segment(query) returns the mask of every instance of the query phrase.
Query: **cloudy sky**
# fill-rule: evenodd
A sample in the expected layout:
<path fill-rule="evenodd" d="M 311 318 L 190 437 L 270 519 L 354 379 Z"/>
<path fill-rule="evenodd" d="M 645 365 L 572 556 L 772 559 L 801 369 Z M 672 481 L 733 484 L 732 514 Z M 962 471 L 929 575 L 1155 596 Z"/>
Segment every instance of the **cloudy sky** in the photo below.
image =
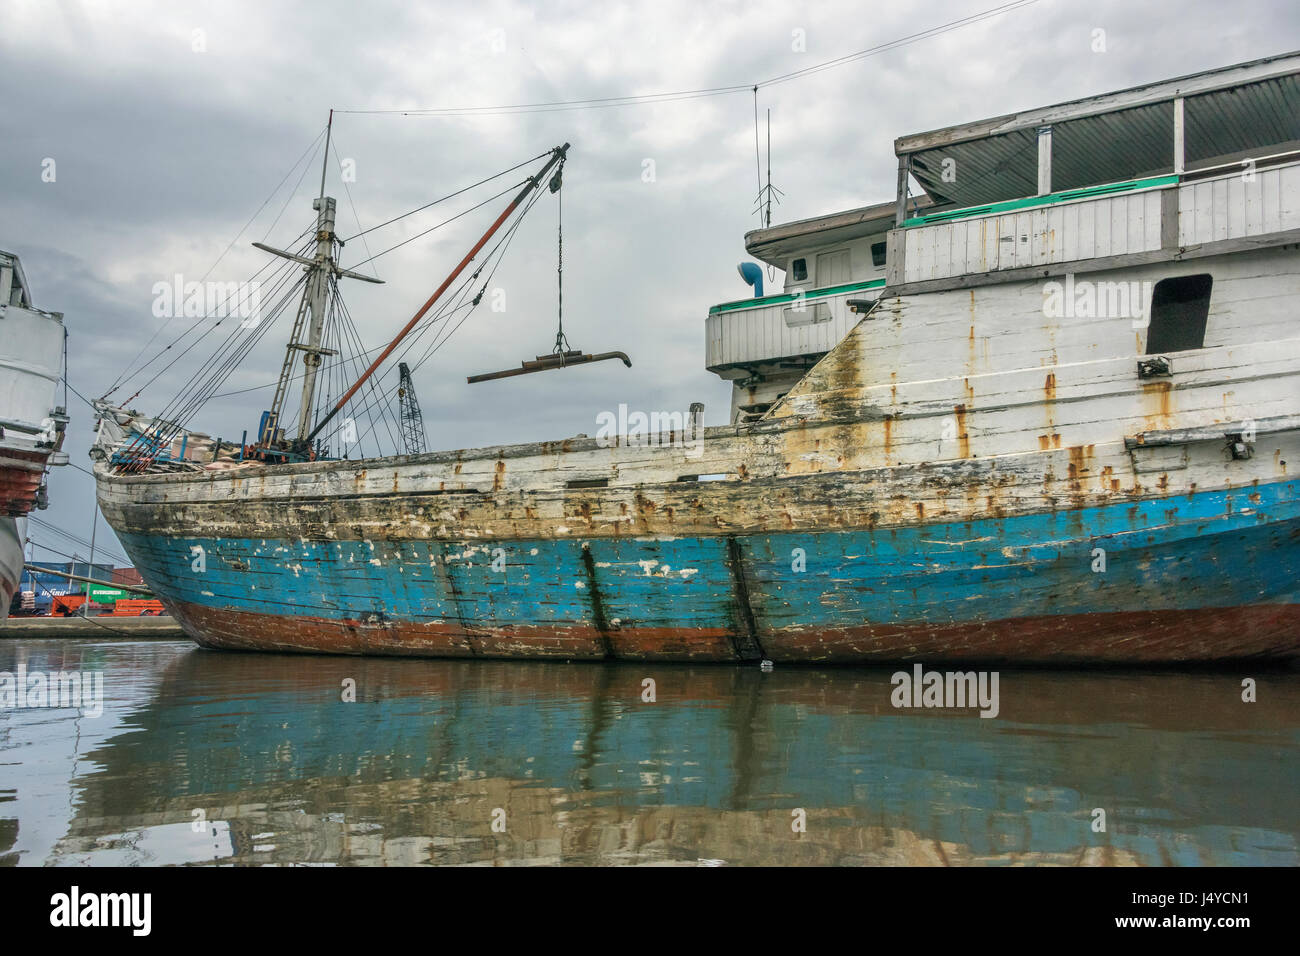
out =
<path fill-rule="evenodd" d="M 472 4 L 399 0 L 280 2 L 97 2 L 4 0 L 0 36 L 0 247 L 20 254 L 38 307 L 64 312 L 70 335 L 70 384 L 89 399 L 105 393 L 164 321 L 153 316 L 154 284 L 173 278 L 244 281 L 267 261 L 249 242 L 287 244 L 310 223 L 322 154 L 294 167 L 335 109 L 455 108 L 565 101 L 754 84 L 991 9 L 1001 0 L 904 3 L 672 0 L 645 3 L 484 0 Z M 346 191 L 333 163 L 326 190 L 339 198 L 339 233 L 346 237 L 567 141 L 573 144 L 565 176 L 565 314 L 570 343 L 587 351 L 626 350 L 634 360 L 469 386 L 463 378 L 550 351 L 555 321 L 555 200 L 545 196 L 522 227 L 492 285 L 506 290 L 504 313 L 481 308 L 415 376 L 431 447 L 451 448 L 594 433 L 597 413 L 610 408 L 679 410 L 703 400 L 710 425 L 727 419 L 728 386 L 703 369 L 703 324 L 709 305 L 748 294 L 736 273 L 756 194 L 753 95 L 742 93 L 615 108 L 445 116 L 340 112 L 332 129 L 336 156 L 356 172 Z M 1300 48 L 1300 7 L 1291 0 L 1148 2 L 1133 0 L 1040 0 L 1021 9 L 832 69 L 760 89 L 759 110 L 772 110 L 772 179 L 785 193 L 774 220 L 796 219 L 892 198 L 897 136 L 1135 85 Z M 345 283 L 345 295 L 367 348 L 379 345 L 407 320 L 493 217 L 485 209 L 375 261 L 385 286 Z M 93 505 L 92 480 L 66 467 L 54 473 L 46 520 L 88 538 Z M 193 427 L 237 438 L 271 398 L 265 388 L 212 402 Z M 287 330 L 276 326 L 225 387 L 231 391 L 275 382 Z M 345 267 L 446 218 L 435 209 L 346 246 Z M 161 409 L 195 373 L 199 349 L 134 400 L 140 410 Z M 70 398 L 72 462 L 86 468 L 92 421 L 87 405 Z M 158 336 L 155 351 L 186 328 L 177 318 Z M 70 552 L 69 543 L 37 530 L 36 539 Z M 99 542 L 121 552 L 101 522 Z"/>

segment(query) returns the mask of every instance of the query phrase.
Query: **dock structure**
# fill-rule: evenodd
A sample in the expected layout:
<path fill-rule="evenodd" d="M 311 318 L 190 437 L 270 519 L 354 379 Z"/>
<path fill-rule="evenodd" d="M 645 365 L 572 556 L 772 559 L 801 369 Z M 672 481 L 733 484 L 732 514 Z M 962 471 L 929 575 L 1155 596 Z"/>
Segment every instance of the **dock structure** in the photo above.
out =
<path fill-rule="evenodd" d="M 76 615 L 67 617 L 59 616 L 12 617 L 0 625 L 0 642 L 7 640 L 25 640 L 37 638 L 87 638 L 108 639 L 117 638 L 169 640 L 184 638 L 184 633 L 179 623 L 170 615 L 139 617 L 117 617 L 105 615 L 86 617 Z"/>

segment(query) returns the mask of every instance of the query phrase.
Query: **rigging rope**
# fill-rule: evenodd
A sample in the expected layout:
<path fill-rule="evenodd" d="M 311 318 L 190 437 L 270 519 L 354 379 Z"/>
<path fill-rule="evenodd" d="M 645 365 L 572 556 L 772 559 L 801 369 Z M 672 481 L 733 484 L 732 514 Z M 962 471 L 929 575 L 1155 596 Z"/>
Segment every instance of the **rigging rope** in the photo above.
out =
<path fill-rule="evenodd" d="M 347 179 L 340 174 L 340 179 L 342 183 L 359 230 L 362 230 L 350 238 L 361 238 L 368 257 L 370 253 L 368 241 L 365 237 L 368 230 L 363 230 Z M 337 143 L 337 137 L 335 137 L 332 146 L 336 162 L 342 173 L 342 162 L 338 154 Z M 372 265 L 371 271 L 378 279 L 378 271 Z M 346 244 L 347 240 L 339 240 L 340 247 Z"/>
<path fill-rule="evenodd" d="M 485 258 L 484 263 L 469 279 L 465 280 L 450 301 L 431 322 L 421 327 L 411 338 L 405 350 L 398 358 L 404 360 L 414 346 L 416 340 L 429 330 L 438 327 L 434 324 L 440 319 L 446 331 L 440 336 L 435 335 L 419 359 L 409 366 L 412 372 L 417 370 L 446 344 L 471 316 L 480 303 L 484 293 L 489 286 L 524 218 L 540 198 L 541 192 L 536 192 L 530 197 L 522 211 Z M 495 261 L 477 295 L 468 303 L 463 301 L 472 283 L 494 257 Z M 463 309 L 468 310 L 453 327 L 446 324 L 454 314 Z M 390 403 L 399 386 L 394 385 L 383 396 Z M 454 304 L 458 299 L 462 301 L 458 304 Z"/>
<path fill-rule="evenodd" d="M 322 129 L 290 168 L 271 192 L 222 252 L 200 280 L 200 284 L 206 280 L 229 252 L 234 245 L 280 189 L 296 169 L 310 153 L 314 155 L 314 148 L 326 132 Z M 102 398 L 106 398 L 140 372 L 143 368 L 127 373 L 177 315 L 173 314 L 154 332 L 120 374 Z M 286 207 L 282 207 L 271 227 L 277 224 Z M 286 205 L 298 189 L 297 183 L 286 199 Z M 308 162 L 303 168 L 305 173 L 312 163 Z M 302 175 L 297 182 L 301 184 Z"/>
<path fill-rule="evenodd" d="M 554 351 L 561 354 L 569 349 L 569 344 L 563 329 L 563 297 L 562 288 L 563 266 L 562 198 L 562 189 L 553 189 L 557 197 L 557 283 L 558 305 L 558 328 Z"/>
<path fill-rule="evenodd" d="M 162 375 L 222 324 L 229 315 L 225 315 L 206 330 L 198 338 L 179 353 L 147 382 L 136 391 L 124 404 L 128 404 L 146 388 L 153 384 Z M 288 260 L 279 260 L 276 273 L 273 274 L 272 282 L 277 283 L 271 294 L 281 288 L 286 280 L 293 272 L 293 263 Z M 232 330 L 225 341 L 213 357 L 213 360 L 227 348 L 233 337 L 237 332 L 237 328 Z M 170 349 L 188 334 L 198 328 L 198 323 L 176 340 L 172 345 L 168 345 L 158 357 Z M 272 259 L 256 274 L 254 278 L 267 268 L 277 264 L 277 260 Z M 312 240 L 298 248 L 299 253 L 306 252 L 310 247 Z M 209 315 L 202 318 L 212 317 Z"/>
<path fill-rule="evenodd" d="M 520 216 L 493 250 L 499 248 L 500 252 L 482 287 L 479 294 L 470 305 L 469 311 L 440 339 L 436 339 L 416 363 L 410 367 L 414 372 L 437 352 L 467 320 L 473 312 L 504 258 L 506 252 L 526 214 L 540 198 L 541 193 L 535 193 L 530 199 Z"/>
<path fill-rule="evenodd" d="M 547 151 L 500 172 L 412 210 L 377 225 L 364 230 L 347 239 L 349 242 L 358 237 L 379 229 L 455 197 L 532 163 L 548 155 L 550 151 Z"/>
<path fill-rule="evenodd" d="M 142 373 L 190 334 L 197 331 L 201 326 L 202 320 L 212 318 L 218 315 L 229 301 L 232 293 L 228 293 L 217 305 L 217 311 L 195 317 L 195 323 L 165 347 L 151 359 L 132 373 L 130 377 L 120 383 L 123 385 L 132 378 Z M 209 334 L 216 326 L 212 326 L 197 340 L 177 355 L 151 379 L 138 389 L 132 396 L 122 403 L 123 407 L 129 405 L 141 392 L 155 381 L 195 345 Z M 250 282 L 255 282 L 262 273 L 276 265 L 283 270 L 285 267 L 283 263 L 278 264 L 273 258 L 254 274 Z M 308 233 L 306 229 L 298 238 L 300 239 Z M 105 398 L 120 385 L 105 394 Z"/>
<path fill-rule="evenodd" d="M 519 188 L 524 184 L 525 180 L 507 187 L 498 193 L 467 209 L 423 231 L 400 242 L 365 260 L 350 267 L 354 271 L 360 267 L 398 248 L 446 225 Z"/>
<path fill-rule="evenodd" d="M 408 116 L 467 116 L 506 115 L 535 112 L 555 112 L 651 104 L 733 94 L 790 81 L 870 57 L 940 35 L 1035 4 L 1039 0 L 1011 0 L 989 9 L 802 69 L 751 83 L 680 91 L 561 101 L 546 101 L 533 103 L 468 107 L 414 108 L 369 108 L 335 109 L 334 113 L 365 114 L 388 114 Z"/>
<path fill-rule="evenodd" d="M 180 309 L 174 309 L 171 317 L 159 327 L 128 366 L 128 370 L 122 373 L 103 397 L 107 397 L 160 360 L 166 354 L 201 327 L 203 320 L 217 315 L 233 294 L 228 292 L 225 297 L 218 305 L 216 311 L 203 316 L 195 317 L 194 323 L 145 363 L 137 368 L 131 369 L 148 347 L 176 316 Z M 311 163 L 302 161 L 310 154 L 314 155 L 315 148 L 324 134 L 323 129 L 276 186 L 271 193 L 227 247 L 226 249 L 204 276 L 204 281 L 225 255 L 271 200 L 296 169 L 301 165 L 302 169 L 296 184 L 287 197 L 271 228 L 278 222 L 288 204 L 294 197 Z M 406 244 L 424 236 L 480 208 L 523 184 L 522 182 L 513 185 L 471 207 L 376 254 L 372 255 L 351 267 L 355 270 Z M 371 232 L 400 220 L 410 215 L 464 193 L 476 187 L 508 174 L 547 154 L 543 153 L 478 182 L 435 200 L 407 213 L 368 229 L 364 229 L 351 237 L 353 239 L 364 236 Z M 197 340 L 174 357 L 122 404 L 127 405 L 153 384 L 198 342 L 205 338 L 212 328 L 208 328 Z M 271 260 L 254 274 L 251 281 L 255 281 L 262 273 L 276 265 L 275 260 Z M 314 237 L 315 229 L 314 224 L 297 237 L 296 242 L 309 234 Z M 350 189 L 345 182 L 345 188 L 350 202 L 352 202 Z M 353 202 L 353 211 L 360 229 L 360 222 Z M 350 240 L 339 239 L 340 246 Z M 307 250 L 299 249 L 300 254 Z M 333 150 L 337 159 L 337 150 Z M 369 253 L 368 243 L 364 243 L 367 247 Z"/>
<path fill-rule="evenodd" d="M 266 332 L 307 279 L 305 274 L 299 277 L 272 309 L 267 319 L 261 320 L 252 332 L 231 349 L 242 327 L 236 324 L 213 357 L 200 373 L 203 377 L 190 381 L 154 420 L 154 424 L 121 452 L 125 457 L 137 459 L 150 457 L 152 446 L 170 443 L 174 439 L 231 372 Z M 294 270 L 287 269 L 281 283 L 282 287 Z M 214 370 L 211 364 L 224 355 L 224 358 Z M 198 345 L 197 341 L 186 348 L 186 352 Z M 224 319 L 214 325 L 209 332 L 218 327 Z"/>
<path fill-rule="evenodd" d="M 237 321 L 227 324 L 228 333 L 190 381 L 166 405 L 148 427 L 118 453 L 128 460 L 149 460 L 173 443 L 277 320 L 301 294 L 311 270 L 299 273 L 294 260 L 281 259 L 268 261 L 254 277 L 270 271 L 272 307 L 262 313 L 252 330 Z M 436 331 L 413 367 L 417 369 L 442 347 L 476 309 L 524 218 L 537 202 L 541 192 L 532 193 L 474 271 L 460 280 L 453 294 L 442 302 L 404 346 L 403 359 L 431 328 Z M 366 350 L 353 320 L 339 293 L 337 277 L 330 275 L 324 339 L 340 353 L 340 360 L 325 365 L 324 387 L 313 395 L 313 408 L 296 410 L 298 416 L 321 412 L 323 397 L 332 395 L 350 372 L 353 380 L 359 376 L 359 359 L 378 349 Z M 364 434 L 381 448 L 383 434 L 397 448 L 390 397 L 397 387 L 388 390 L 372 379 L 348 406 L 355 425 L 362 418 L 367 426 Z M 204 329 L 202 319 L 218 315 L 234 293 L 228 293 L 209 316 L 203 316 L 130 376 L 134 377 L 172 353 L 131 399 L 155 382 L 235 315 L 226 314 Z M 528 178 L 357 264 L 355 269 L 480 208 L 528 182 Z M 568 346 L 562 330 L 562 211 L 557 224 L 559 313 L 558 347 Z M 289 247 L 298 257 L 309 258 L 317 240 L 313 223 Z M 558 193 L 563 165 L 552 175 L 551 190 Z M 474 185 L 482 185 L 523 166 L 523 162 Z M 472 302 L 468 301 L 485 269 L 489 274 Z M 404 217 L 358 232 L 355 239 Z M 328 435 L 330 442 L 338 442 L 340 429 L 337 425 Z M 464 310 L 457 324 L 448 327 L 448 320 Z M 219 394 L 234 394 L 270 385 Z M 292 375 L 289 382 L 302 378 L 302 373 Z M 472 186 L 451 195 L 460 195 Z"/>

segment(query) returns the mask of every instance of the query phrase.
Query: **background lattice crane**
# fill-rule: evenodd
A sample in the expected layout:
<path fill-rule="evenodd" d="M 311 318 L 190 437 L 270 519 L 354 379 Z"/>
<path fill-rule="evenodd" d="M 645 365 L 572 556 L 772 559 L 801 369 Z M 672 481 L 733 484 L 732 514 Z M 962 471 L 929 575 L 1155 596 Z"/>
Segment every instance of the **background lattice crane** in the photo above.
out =
<path fill-rule="evenodd" d="M 399 364 L 399 385 L 398 392 L 400 407 L 400 424 L 405 454 L 420 454 L 426 450 L 426 438 L 420 409 L 407 363 L 403 362 Z"/>

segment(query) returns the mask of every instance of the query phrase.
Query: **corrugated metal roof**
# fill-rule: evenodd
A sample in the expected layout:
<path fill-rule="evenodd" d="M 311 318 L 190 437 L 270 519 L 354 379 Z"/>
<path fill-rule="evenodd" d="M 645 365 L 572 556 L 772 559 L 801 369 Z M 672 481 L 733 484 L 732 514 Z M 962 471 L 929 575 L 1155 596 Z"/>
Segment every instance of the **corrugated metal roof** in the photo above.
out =
<path fill-rule="evenodd" d="M 1300 140 L 1300 73 L 1252 84 L 1249 90 L 1231 89 L 1188 98 L 1185 103 L 1186 157 L 1189 164 L 1249 149 L 1254 149 Z"/>
<path fill-rule="evenodd" d="M 1037 186 L 1037 136 L 1035 132 L 1022 130 L 969 143 L 961 143 L 937 150 L 914 154 L 912 158 L 912 173 L 937 205 L 976 205 L 1035 193 Z M 945 181 L 945 160 L 953 161 L 948 167 L 952 181 Z"/>
<path fill-rule="evenodd" d="M 971 206 L 1034 195 L 1037 191 L 1037 125 L 1052 126 L 1052 189 L 1056 191 L 1173 172 L 1173 97 L 1199 85 L 1213 87 L 1204 93 L 1187 93 L 1184 105 L 1186 167 L 1300 141 L 1300 54 L 1291 54 L 1128 91 L 897 140 L 900 155 L 906 155 L 909 142 L 933 144 L 910 153 L 912 174 L 937 205 Z M 1234 86 L 1219 87 L 1212 80 L 1280 71 L 1291 70 L 1281 75 L 1266 75 Z M 949 176 L 945 182 L 945 159 Z"/>

